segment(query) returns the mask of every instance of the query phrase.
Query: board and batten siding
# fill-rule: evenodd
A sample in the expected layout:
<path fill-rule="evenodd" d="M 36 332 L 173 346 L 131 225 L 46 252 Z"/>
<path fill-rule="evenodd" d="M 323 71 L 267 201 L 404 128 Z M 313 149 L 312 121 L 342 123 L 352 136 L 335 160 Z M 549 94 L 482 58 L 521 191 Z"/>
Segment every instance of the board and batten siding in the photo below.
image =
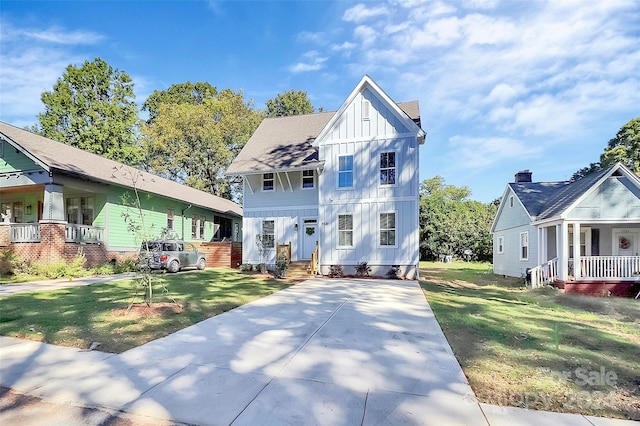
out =
<path fill-rule="evenodd" d="M 250 264 L 258 264 L 262 262 L 260 251 L 257 242 L 257 236 L 261 234 L 262 230 L 262 222 L 266 220 L 274 220 L 274 235 L 276 244 L 292 244 L 292 260 L 297 260 L 301 258 L 303 225 L 303 219 L 318 218 L 318 208 L 310 208 L 298 209 L 286 207 L 280 209 L 250 210 L 244 209 L 243 226 L 243 263 Z M 275 263 L 276 257 L 275 248 L 268 252 L 267 258 L 263 261 L 270 265 Z M 294 228 L 297 223 L 298 231 Z"/>
<path fill-rule="evenodd" d="M 612 176 L 606 180 L 576 206 L 567 213 L 567 217 L 571 219 L 617 219 L 640 218 L 640 190 L 626 177 L 620 177 Z"/>
<path fill-rule="evenodd" d="M 392 265 L 400 265 L 402 275 L 415 276 L 419 255 L 418 197 L 419 190 L 418 159 L 418 139 L 379 97 L 367 88 L 354 98 L 322 139 L 317 141 L 319 148 L 319 158 L 326 164 L 319 178 L 320 232 L 320 268 L 323 273 L 328 273 L 331 265 L 343 265 L 346 274 L 352 274 L 357 263 L 368 262 L 374 275 L 385 275 Z M 380 213 L 396 213 L 396 247 L 380 246 L 379 217 Z M 395 152 L 396 166 L 396 183 L 391 185 L 380 185 L 380 153 Z M 339 214 L 353 214 L 353 247 L 338 247 L 338 218 Z M 339 156 L 353 155 L 353 186 L 349 188 L 338 188 L 338 174 Z M 365 100 L 369 103 L 368 119 L 364 117 L 362 111 Z"/>

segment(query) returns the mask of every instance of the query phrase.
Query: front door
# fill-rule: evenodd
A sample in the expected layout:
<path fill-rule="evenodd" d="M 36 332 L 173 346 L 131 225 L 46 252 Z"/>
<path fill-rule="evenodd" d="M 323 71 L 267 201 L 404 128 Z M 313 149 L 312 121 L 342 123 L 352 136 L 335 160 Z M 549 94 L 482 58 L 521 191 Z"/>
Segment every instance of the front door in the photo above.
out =
<path fill-rule="evenodd" d="M 613 240 L 614 248 L 613 246 L 614 255 L 621 256 L 638 256 L 638 233 L 627 230 L 618 230 L 614 232 L 614 242 Z"/>
<path fill-rule="evenodd" d="M 318 241 L 318 228 L 316 219 L 303 219 L 303 232 L 302 239 L 303 237 L 302 250 L 302 259 L 311 259 L 313 252 L 315 248 L 316 241 Z"/>

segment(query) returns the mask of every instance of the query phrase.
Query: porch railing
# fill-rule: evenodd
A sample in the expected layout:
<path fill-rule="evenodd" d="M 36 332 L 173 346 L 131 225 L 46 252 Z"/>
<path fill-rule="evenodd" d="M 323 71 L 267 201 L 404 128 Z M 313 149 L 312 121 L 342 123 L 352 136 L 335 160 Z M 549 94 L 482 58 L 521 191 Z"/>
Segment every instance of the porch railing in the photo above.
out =
<path fill-rule="evenodd" d="M 580 258 L 580 275 L 575 277 L 577 279 L 604 279 L 627 280 L 640 280 L 640 256 L 586 256 Z"/>
<path fill-rule="evenodd" d="M 40 228 L 39 224 L 12 224 L 10 227 L 10 241 L 15 243 L 26 242 L 40 242 Z"/>
<path fill-rule="evenodd" d="M 538 288 L 544 285 L 550 284 L 557 280 L 558 274 L 558 262 L 557 258 L 553 258 L 555 259 L 550 260 L 543 264 L 539 265 L 535 267 L 530 270 L 531 278 L 531 282 L 532 288 Z"/>
<path fill-rule="evenodd" d="M 311 259 L 310 272 L 312 275 L 316 275 L 318 273 L 319 269 L 319 264 L 318 260 L 319 256 L 319 245 L 318 241 L 316 241 L 314 251 L 313 251 Z"/>
<path fill-rule="evenodd" d="M 104 228 L 85 225 L 71 224 L 67 224 L 65 227 L 65 241 L 68 242 L 83 243 L 96 244 L 104 241 Z"/>

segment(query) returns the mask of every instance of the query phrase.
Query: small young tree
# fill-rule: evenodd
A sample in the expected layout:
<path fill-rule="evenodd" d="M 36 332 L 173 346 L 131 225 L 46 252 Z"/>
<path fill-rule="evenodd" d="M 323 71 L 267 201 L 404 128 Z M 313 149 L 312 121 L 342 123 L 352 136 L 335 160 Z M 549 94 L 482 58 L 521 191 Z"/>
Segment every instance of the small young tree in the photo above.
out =
<path fill-rule="evenodd" d="M 271 249 L 272 244 L 272 240 L 267 238 L 263 235 L 256 235 L 256 242 L 260 256 L 260 269 L 262 274 L 267 274 L 266 260 Z"/>

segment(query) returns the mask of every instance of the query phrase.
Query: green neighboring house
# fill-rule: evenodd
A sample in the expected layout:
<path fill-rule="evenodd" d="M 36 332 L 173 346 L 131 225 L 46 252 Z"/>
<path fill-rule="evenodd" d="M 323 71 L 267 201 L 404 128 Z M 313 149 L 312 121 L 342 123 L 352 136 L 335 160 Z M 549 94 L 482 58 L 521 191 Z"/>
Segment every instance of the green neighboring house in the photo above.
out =
<path fill-rule="evenodd" d="M 136 224 L 141 222 L 138 211 L 134 207 L 135 194 L 134 187 L 138 189 L 147 237 L 172 237 L 198 243 L 208 254 L 208 266 L 233 266 L 241 260 L 242 222 L 242 207 L 232 201 L 215 196 L 44 137 L 5 123 L 0 123 L 0 246 L 9 247 L 25 260 L 44 263 L 62 260 L 71 260 L 81 248 L 91 266 L 136 255 L 144 234 L 130 230 L 125 219 L 128 215 Z"/>

